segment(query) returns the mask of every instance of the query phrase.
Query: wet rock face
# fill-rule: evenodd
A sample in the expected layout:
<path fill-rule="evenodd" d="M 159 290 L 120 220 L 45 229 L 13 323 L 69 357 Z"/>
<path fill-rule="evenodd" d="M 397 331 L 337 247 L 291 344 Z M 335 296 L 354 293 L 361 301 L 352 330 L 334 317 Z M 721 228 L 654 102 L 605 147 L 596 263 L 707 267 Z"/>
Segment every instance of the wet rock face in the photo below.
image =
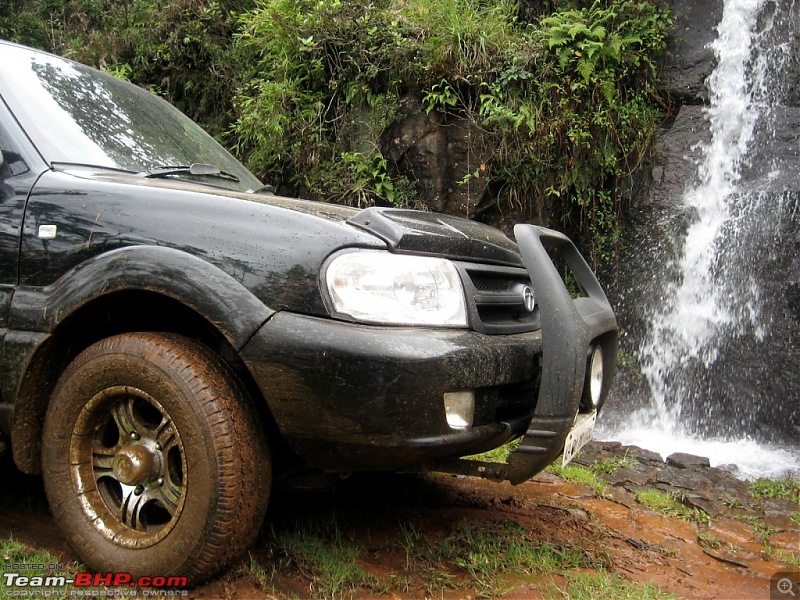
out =
<path fill-rule="evenodd" d="M 702 106 L 692 105 L 685 105 L 680 110 L 672 123 L 659 132 L 650 166 L 646 174 L 649 180 L 646 193 L 641 198 L 643 204 L 649 207 L 675 208 L 680 206 L 683 195 L 687 188 L 697 180 L 697 165 L 701 158 L 701 146 L 709 142 L 711 138 L 708 121 Z"/>
<path fill-rule="evenodd" d="M 681 469 L 704 467 L 710 467 L 710 460 L 706 457 L 702 457 L 684 453 L 674 453 L 666 458 L 666 464 Z"/>
<path fill-rule="evenodd" d="M 674 29 L 668 40 L 668 52 L 662 74 L 663 88 L 676 104 L 702 104 L 708 101 L 708 92 L 705 81 L 714 69 L 715 57 L 709 45 L 716 38 L 716 27 L 722 16 L 722 0 L 671 0 L 667 3 L 672 7 L 675 24 Z"/>
<path fill-rule="evenodd" d="M 485 170 L 480 167 L 491 156 L 491 149 L 481 142 L 481 131 L 465 120 L 450 116 L 446 117 L 436 111 L 426 114 L 419 99 L 404 98 L 403 105 L 409 116 L 394 126 L 386 135 L 385 145 L 388 158 L 398 165 L 401 172 L 411 174 L 427 207 L 435 211 L 471 218 L 475 218 L 486 209 L 481 204 L 486 181 Z M 476 173 L 478 177 L 471 177 L 465 184 L 458 184 L 466 175 Z"/>
<path fill-rule="evenodd" d="M 668 49 L 662 69 L 662 89 L 676 106 L 687 104 L 708 104 L 709 96 L 706 80 L 715 67 L 716 61 L 711 45 L 717 37 L 717 26 L 723 15 L 723 0 L 666 0 L 673 12 L 674 28 L 668 39 Z M 800 55 L 796 52 L 800 44 L 800 13 L 787 17 L 790 12 L 787 3 L 779 0 L 766 3 L 761 20 L 775 20 L 775 27 L 769 34 L 778 53 L 794 54 L 787 67 L 781 92 L 787 105 L 800 106 Z"/>

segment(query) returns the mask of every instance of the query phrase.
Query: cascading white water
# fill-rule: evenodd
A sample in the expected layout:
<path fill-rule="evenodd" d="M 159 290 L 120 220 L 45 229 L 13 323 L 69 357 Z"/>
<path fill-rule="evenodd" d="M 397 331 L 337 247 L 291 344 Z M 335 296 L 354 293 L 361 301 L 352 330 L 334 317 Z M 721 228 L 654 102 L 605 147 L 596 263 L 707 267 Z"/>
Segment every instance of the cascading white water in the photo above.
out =
<path fill-rule="evenodd" d="M 741 166 L 753 134 L 754 125 L 762 109 L 755 103 L 748 73 L 752 52 L 755 24 L 764 0 L 730 0 L 725 3 L 723 16 L 718 28 L 719 36 L 713 47 L 718 63 L 708 82 L 710 104 L 706 112 L 710 123 L 711 141 L 702 150 L 702 160 L 698 167 L 698 183 L 688 190 L 683 200 L 685 206 L 696 211 L 696 218 L 687 231 L 682 256 L 678 260 L 679 281 L 670 285 L 659 311 L 653 315 L 653 331 L 639 351 L 639 358 L 652 391 L 657 410 L 654 415 L 659 428 L 671 433 L 685 434 L 687 424 L 681 418 L 683 400 L 692 395 L 695 385 L 691 371 L 684 368 L 691 362 L 700 361 L 705 368 L 717 359 L 717 341 L 726 329 L 737 329 L 741 334 L 746 324 L 737 318 L 737 305 L 755 306 L 754 298 L 741 298 L 742 294 L 753 294 L 753 289 L 728 291 L 725 278 L 720 276 L 718 246 L 721 233 L 730 216 L 730 203 L 739 179 Z M 757 316 L 749 314 L 751 323 Z"/>
<path fill-rule="evenodd" d="M 739 427 L 721 426 L 719 404 L 715 404 L 720 381 L 710 374 L 726 356 L 721 356 L 721 349 L 764 341 L 770 323 L 761 313 L 762 295 L 757 276 L 758 263 L 743 258 L 759 225 L 758 221 L 745 231 L 746 220 L 764 219 L 758 212 L 758 204 L 776 198 L 742 188 L 740 181 L 755 135 L 762 135 L 763 123 L 773 103 L 777 86 L 769 77 L 782 53 L 778 51 L 765 52 L 757 47 L 774 24 L 774 16 L 762 14 L 769 0 L 726 0 L 713 49 L 718 63 L 707 83 L 710 104 L 704 110 L 710 129 L 710 140 L 701 147 L 696 179 L 683 196 L 682 212 L 690 217 L 681 252 L 664 270 L 675 275 L 675 280 L 663 286 L 647 319 L 650 325 L 635 354 L 651 392 L 651 403 L 599 432 L 601 437 L 649 448 L 665 455 L 678 451 L 707 455 L 715 464 L 737 463 L 743 477 L 772 476 L 800 468 L 800 453 L 791 448 L 765 450 L 764 445 L 741 432 L 753 430 L 750 415 L 742 408 L 764 400 L 756 389 L 728 391 L 726 402 L 742 407 L 732 412 Z"/>

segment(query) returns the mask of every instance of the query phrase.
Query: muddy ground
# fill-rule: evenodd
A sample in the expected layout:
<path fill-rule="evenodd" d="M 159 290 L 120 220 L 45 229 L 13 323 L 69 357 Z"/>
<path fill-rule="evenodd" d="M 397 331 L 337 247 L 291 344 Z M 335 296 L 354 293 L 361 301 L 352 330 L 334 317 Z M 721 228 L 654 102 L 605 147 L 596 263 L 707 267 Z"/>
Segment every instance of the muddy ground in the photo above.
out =
<path fill-rule="evenodd" d="M 676 457 L 668 464 L 652 453 L 614 444 L 592 443 L 576 460 L 586 466 L 594 466 L 606 487 L 572 482 L 547 472 L 517 487 L 472 478 L 443 475 L 358 475 L 347 479 L 332 490 L 310 493 L 275 491 L 260 541 L 242 563 L 218 578 L 188 593 L 191 598 L 303 598 L 326 594 L 309 569 L 275 543 L 275 532 L 288 524 L 332 523 L 347 547 L 359 547 L 358 566 L 384 583 L 383 590 L 367 587 L 344 588 L 345 598 L 466 598 L 487 595 L 486 589 L 471 585 L 474 580 L 456 561 L 441 565 L 438 577 L 447 581 L 432 584 L 430 564 L 423 570 L 408 555 L 409 530 L 431 547 L 476 524 L 501 527 L 508 522 L 525 530 L 537 544 L 579 549 L 584 561 L 579 570 L 601 569 L 633 583 L 649 582 L 677 598 L 792 598 L 776 589 L 778 579 L 800 580 L 800 527 L 797 500 L 754 498 L 751 487 L 724 470 L 709 468 L 691 457 Z M 4 489 L 0 503 L 0 534 L 51 551 L 67 563 L 75 559 L 51 519 L 39 479 L 18 475 L 6 465 L 3 469 Z M 516 598 L 569 597 L 564 573 L 536 571 L 504 574 L 501 594 L 493 590 L 488 595 Z M 655 488 L 672 492 L 686 509 L 680 517 L 674 510 L 656 511 L 637 501 L 637 491 Z M 266 569 L 267 579 L 252 568 L 255 563 Z"/>

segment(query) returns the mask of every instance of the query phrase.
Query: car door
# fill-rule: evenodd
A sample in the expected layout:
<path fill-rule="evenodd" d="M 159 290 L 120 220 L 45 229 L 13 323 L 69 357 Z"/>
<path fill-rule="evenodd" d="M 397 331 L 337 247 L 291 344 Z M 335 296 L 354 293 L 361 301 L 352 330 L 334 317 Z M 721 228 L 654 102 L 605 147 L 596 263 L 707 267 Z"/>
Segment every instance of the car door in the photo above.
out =
<path fill-rule="evenodd" d="M 27 140 L 0 97 L 0 149 L 2 153 L 0 160 L 0 356 L 1 358 L 8 327 L 8 318 L 11 299 L 18 281 L 20 238 L 26 202 L 32 188 L 42 169 Z M 0 398 L 4 399 L 4 382 L 8 376 L 0 367 Z M 3 359 L 0 365 L 6 364 Z"/>

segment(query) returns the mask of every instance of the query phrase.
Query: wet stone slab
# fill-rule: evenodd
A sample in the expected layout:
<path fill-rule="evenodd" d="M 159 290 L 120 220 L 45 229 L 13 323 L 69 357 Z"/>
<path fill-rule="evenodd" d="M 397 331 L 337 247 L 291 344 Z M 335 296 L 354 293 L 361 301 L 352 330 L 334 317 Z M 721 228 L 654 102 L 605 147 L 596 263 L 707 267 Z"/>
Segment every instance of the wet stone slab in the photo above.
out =
<path fill-rule="evenodd" d="M 585 447 L 574 463 L 598 470 L 611 488 L 621 488 L 633 494 L 642 489 L 653 488 L 672 494 L 687 506 L 701 510 L 712 517 L 720 515 L 732 516 L 736 514 L 760 518 L 771 523 L 782 525 L 781 529 L 792 526 L 791 516 L 800 511 L 800 505 L 790 500 L 774 499 L 754 499 L 749 482 L 738 479 L 732 469 L 711 467 L 708 458 L 682 453 L 672 454 L 665 460 L 657 453 L 632 446 L 624 446 L 617 442 L 600 442 L 594 441 Z"/>

